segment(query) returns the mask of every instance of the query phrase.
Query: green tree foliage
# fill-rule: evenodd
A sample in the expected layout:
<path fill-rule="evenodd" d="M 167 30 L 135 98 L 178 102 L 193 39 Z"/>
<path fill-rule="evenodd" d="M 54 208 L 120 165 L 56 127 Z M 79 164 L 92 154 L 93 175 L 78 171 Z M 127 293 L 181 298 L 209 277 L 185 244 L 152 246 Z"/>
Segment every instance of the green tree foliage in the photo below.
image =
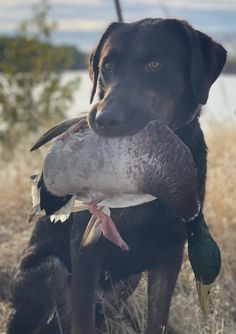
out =
<path fill-rule="evenodd" d="M 2 38 L 0 41 L 0 142 L 6 149 L 13 148 L 15 144 L 19 142 L 23 136 L 35 131 L 41 126 L 47 124 L 53 119 L 57 121 L 64 117 L 67 110 L 72 100 L 74 91 L 78 88 L 79 81 L 78 78 L 62 83 L 62 73 L 60 69 L 69 69 L 74 62 L 74 53 L 72 48 L 70 53 L 66 52 L 64 47 L 52 47 L 50 42 L 51 36 L 56 27 L 55 22 L 49 22 L 48 17 L 50 6 L 48 2 L 44 0 L 35 8 L 33 17 L 29 20 L 22 23 L 15 38 Z"/>

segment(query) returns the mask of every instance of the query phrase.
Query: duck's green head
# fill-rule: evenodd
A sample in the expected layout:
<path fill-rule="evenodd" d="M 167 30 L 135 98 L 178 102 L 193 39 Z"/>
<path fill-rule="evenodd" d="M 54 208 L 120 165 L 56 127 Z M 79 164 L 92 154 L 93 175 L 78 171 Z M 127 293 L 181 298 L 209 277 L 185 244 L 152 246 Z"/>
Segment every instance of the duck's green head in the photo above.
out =
<path fill-rule="evenodd" d="M 207 224 L 205 222 L 204 217 L 201 212 L 198 217 L 192 222 L 186 223 L 186 227 L 188 240 L 188 247 L 189 259 L 196 279 L 198 295 L 199 295 L 200 305 L 204 313 L 207 313 L 210 305 L 209 296 L 211 290 L 214 282 L 219 273 L 221 265 L 221 256 L 219 248 L 217 244 L 210 234 Z"/>
<path fill-rule="evenodd" d="M 189 259 L 196 278 L 196 279 L 204 284 L 210 284 L 214 282 L 216 278 L 219 273 L 221 265 L 221 256 L 219 248 L 216 242 L 212 237 L 206 224 L 202 213 L 200 213 L 198 217 L 192 222 L 186 223 L 187 234 L 188 240 L 188 247 Z"/>

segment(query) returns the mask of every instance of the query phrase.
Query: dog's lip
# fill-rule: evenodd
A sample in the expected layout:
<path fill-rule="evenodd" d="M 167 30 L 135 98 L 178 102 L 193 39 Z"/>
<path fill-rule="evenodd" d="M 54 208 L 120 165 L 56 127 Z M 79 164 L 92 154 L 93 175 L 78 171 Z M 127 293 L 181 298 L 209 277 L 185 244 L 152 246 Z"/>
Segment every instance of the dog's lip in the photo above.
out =
<path fill-rule="evenodd" d="M 121 128 L 119 128 L 119 130 L 116 130 L 116 127 L 106 128 L 108 127 L 98 125 L 95 120 L 98 109 L 98 104 L 95 104 L 89 114 L 88 119 L 89 124 L 92 130 L 98 134 L 98 135 L 108 137 L 118 137 L 123 135 L 119 135 L 119 133 Z"/>
<path fill-rule="evenodd" d="M 120 127 L 120 128 L 116 130 L 111 128 L 107 128 L 98 126 L 97 127 L 95 122 L 95 127 L 92 127 L 92 130 L 98 134 L 100 136 L 112 138 L 117 138 L 121 137 L 134 136 L 138 133 L 142 131 L 146 128 L 152 123 L 154 122 L 158 122 L 161 123 L 157 120 L 150 120 L 150 121 L 146 123 L 138 128 L 134 129 L 131 128 L 133 127 L 126 127 L 128 126 Z"/>
<path fill-rule="evenodd" d="M 107 128 L 103 126 L 97 126 L 95 122 L 95 127 L 92 128 L 95 132 L 101 136 L 108 137 L 124 137 L 125 135 L 122 130 L 124 129 L 122 128 L 120 128 L 116 130 L 115 128 Z"/>
<path fill-rule="evenodd" d="M 145 117 L 140 118 L 139 114 L 138 113 L 134 116 L 136 116 L 133 120 L 133 121 L 136 125 L 136 127 L 132 127 L 129 122 L 125 122 L 123 126 L 115 127 L 109 127 L 98 125 L 95 120 L 99 107 L 99 103 L 96 103 L 92 108 L 88 116 L 88 120 L 90 128 L 99 135 L 105 137 L 123 137 L 135 135 L 137 133 L 141 131 L 149 124 L 153 121 L 157 121 L 161 122 L 158 118 L 154 117 L 146 118 L 145 120 Z M 163 123 L 163 125 L 169 125 Z"/>

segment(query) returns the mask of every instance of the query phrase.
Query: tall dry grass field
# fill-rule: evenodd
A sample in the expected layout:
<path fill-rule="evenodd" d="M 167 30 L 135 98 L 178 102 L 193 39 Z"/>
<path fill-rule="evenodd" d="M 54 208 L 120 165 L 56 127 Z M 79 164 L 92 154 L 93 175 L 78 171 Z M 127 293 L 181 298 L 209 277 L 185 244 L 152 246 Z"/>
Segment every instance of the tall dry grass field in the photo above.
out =
<path fill-rule="evenodd" d="M 199 309 L 193 276 L 186 255 L 182 268 L 171 307 L 170 320 L 171 333 L 180 334 L 232 334 L 236 333 L 236 193 L 236 125 L 226 126 L 222 129 L 222 125 L 215 124 L 210 126 L 212 130 L 206 134 L 206 138 L 209 150 L 208 159 L 208 168 L 207 191 L 205 207 L 205 216 L 208 224 L 221 249 L 222 255 L 222 269 L 218 280 L 219 294 L 216 298 L 214 311 L 207 319 L 203 318 Z M 4 333 L 5 320 L 9 312 L 9 292 L 12 273 L 17 260 L 31 233 L 33 226 L 27 224 L 26 219 L 30 206 L 30 184 L 29 177 L 35 170 L 39 170 L 44 152 L 28 153 L 29 146 L 28 141 L 13 153 L 14 157 L 12 161 L 2 166 L 0 170 L 0 287 L 0 333 Z M 124 305 L 120 312 L 111 309 L 104 309 L 107 315 L 103 333 L 124 334 L 144 333 L 145 327 L 146 305 L 146 282 L 144 277 L 139 287 L 129 301 L 128 305 Z"/>

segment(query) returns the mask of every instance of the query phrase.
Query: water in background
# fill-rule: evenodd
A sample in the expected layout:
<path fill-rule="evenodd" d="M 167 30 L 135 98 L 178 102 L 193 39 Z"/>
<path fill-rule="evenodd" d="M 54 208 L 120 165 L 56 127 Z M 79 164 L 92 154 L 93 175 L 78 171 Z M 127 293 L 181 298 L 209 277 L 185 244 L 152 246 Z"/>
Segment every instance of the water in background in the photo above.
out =
<path fill-rule="evenodd" d="M 204 126 L 208 123 L 213 119 L 217 121 L 224 122 L 229 122 L 236 121 L 236 75 L 221 75 L 214 84 L 211 89 L 207 105 L 203 107 L 203 110 L 201 118 L 202 125 Z M 80 87 L 74 96 L 74 102 L 68 112 L 68 116 L 69 118 L 77 116 L 84 112 L 88 112 L 92 106 L 89 103 L 92 86 L 89 76 L 87 71 L 75 71 L 71 72 L 65 72 L 63 79 L 66 81 L 78 75 L 81 79 Z"/>

